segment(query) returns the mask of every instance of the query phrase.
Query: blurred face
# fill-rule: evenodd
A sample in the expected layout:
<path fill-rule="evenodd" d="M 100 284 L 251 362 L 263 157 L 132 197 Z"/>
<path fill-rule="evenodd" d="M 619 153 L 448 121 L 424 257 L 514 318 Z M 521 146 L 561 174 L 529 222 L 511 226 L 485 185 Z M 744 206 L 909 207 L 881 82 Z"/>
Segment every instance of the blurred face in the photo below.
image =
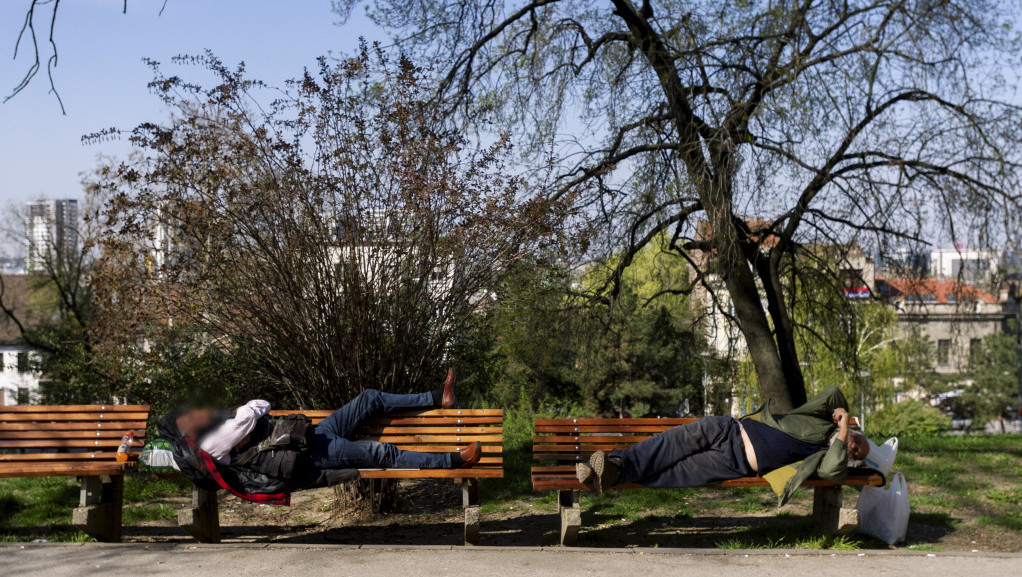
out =
<path fill-rule="evenodd" d="M 849 434 L 847 446 L 850 458 L 861 461 L 867 457 L 870 451 L 870 446 L 865 436 L 858 432 L 853 431 Z"/>
<path fill-rule="evenodd" d="M 209 409 L 193 409 L 179 416 L 175 422 L 182 435 L 194 438 L 197 433 L 210 426 L 212 419 Z"/>

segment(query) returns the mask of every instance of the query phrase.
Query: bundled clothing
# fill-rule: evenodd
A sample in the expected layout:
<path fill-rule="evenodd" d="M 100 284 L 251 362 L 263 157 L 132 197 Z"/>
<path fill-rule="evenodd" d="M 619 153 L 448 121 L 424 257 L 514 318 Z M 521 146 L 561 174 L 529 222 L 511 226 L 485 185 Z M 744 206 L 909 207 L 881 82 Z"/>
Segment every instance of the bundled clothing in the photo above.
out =
<path fill-rule="evenodd" d="M 838 388 L 831 386 L 803 405 L 786 414 L 776 415 L 770 413 L 767 405 L 737 421 L 729 417 L 705 417 L 688 424 L 673 428 L 627 448 L 612 451 L 609 457 L 621 460 L 620 484 L 639 484 L 651 487 L 686 487 L 701 486 L 741 477 L 763 475 L 784 505 L 805 480 L 814 475 L 822 479 L 838 482 L 844 481 L 848 473 L 847 443 L 836 438 L 837 427 L 832 418 L 835 408 L 848 408 L 847 400 Z M 760 471 L 753 470 L 747 458 L 741 435 L 743 427 L 753 445 Z"/>
<path fill-rule="evenodd" d="M 358 468 L 394 468 L 427 469 L 453 467 L 450 453 L 423 453 L 401 450 L 390 444 L 354 438 L 356 433 L 373 415 L 405 409 L 435 407 L 436 397 L 433 393 L 401 395 L 372 390 L 367 390 L 313 427 L 305 415 L 270 416 L 270 402 L 253 399 L 233 413 L 215 414 L 211 425 L 198 436 L 198 443 L 180 435 L 176 425 L 177 412 L 165 416 L 159 423 L 160 434 L 173 442 L 175 460 L 181 472 L 203 488 L 222 488 L 251 501 L 284 504 L 292 490 L 328 485 L 358 478 Z"/>
<path fill-rule="evenodd" d="M 834 410 L 840 408 L 848 410 L 848 403 L 842 392 L 835 386 L 829 386 L 803 405 L 783 415 L 774 415 L 769 412 L 766 404 L 755 412 L 743 418 L 742 422 L 757 421 L 797 439 L 818 446 L 819 450 L 801 460 L 787 464 L 761 474 L 779 497 L 781 505 L 786 503 L 803 482 L 813 476 L 832 482 L 842 482 L 848 477 L 848 455 L 847 442 L 836 438 L 837 426 L 832 420 Z"/>

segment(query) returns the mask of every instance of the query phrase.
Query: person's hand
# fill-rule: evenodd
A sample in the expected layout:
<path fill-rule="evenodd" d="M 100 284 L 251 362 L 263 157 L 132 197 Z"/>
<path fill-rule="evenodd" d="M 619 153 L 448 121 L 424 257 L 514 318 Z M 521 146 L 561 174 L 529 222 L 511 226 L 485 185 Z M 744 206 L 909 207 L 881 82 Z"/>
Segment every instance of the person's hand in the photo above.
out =
<path fill-rule="evenodd" d="M 846 409 L 842 408 L 836 408 L 833 412 L 832 416 L 833 422 L 839 426 L 839 427 L 843 426 L 847 427 L 849 422 L 849 415 Z"/>
<path fill-rule="evenodd" d="M 842 408 L 838 408 L 834 410 L 832 415 L 833 421 L 837 424 L 839 432 L 839 438 L 843 440 L 847 439 L 849 424 L 849 415 L 846 409 Z"/>

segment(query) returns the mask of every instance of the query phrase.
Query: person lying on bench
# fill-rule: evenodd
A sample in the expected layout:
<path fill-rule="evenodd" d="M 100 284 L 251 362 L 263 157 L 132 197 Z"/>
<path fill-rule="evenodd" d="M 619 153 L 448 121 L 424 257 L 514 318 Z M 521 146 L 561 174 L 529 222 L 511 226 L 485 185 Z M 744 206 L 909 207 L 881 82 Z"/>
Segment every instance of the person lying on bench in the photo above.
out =
<path fill-rule="evenodd" d="M 773 415 L 764 407 L 740 420 L 722 416 L 703 417 L 691 423 L 675 427 L 625 449 L 617 449 L 608 453 L 599 451 L 591 455 L 589 462 L 577 464 L 577 479 L 584 483 L 594 482 L 598 492 L 621 483 L 664 488 L 702 486 L 741 477 L 764 476 L 784 504 L 804 480 L 814 475 L 822 479 L 837 482 L 846 480 L 848 466 L 857 466 L 870 452 L 870 442 L 858 431 L 850 429 L 847 401 L 839 389 L 831 385 L 804 405 L 782 415 Z"/>
<path fill-rule="evenodd" d="M 251 400 L 232 414 L 196 408 L 180 408 L 163 417 L 159 423 L 160 434 L 174 442 L 174 456 L 179 468 L 183 461 L 194 463 L 191 476 L 184 466 L 181 471 L 190 477 L 210 474 L 208 469 L 216 469 L 218 474 L 226 473 L 249 493 L 270 493 L 278 490 L 316 485 L 324 472 L 376 468 L 421 469 L 442 469 L 470 467 L 478 463 L 482 455 L 481 443 L 476 442 L 451 453 L 426 453 L 401 450 L 391 444 L 368 440 L 356 440 L 355 435 L 359 428 L 375 415 L 406 409 L 451 408 L 455 402 L 455 373 L 452 367 L 441 387 L 431 392 L 412 394 L 394 394 L 373 390 L 365 390 L 348 403 L 325 418 L 315 427 L 308 426 L 305 415 L 269 416 L 270 403 L 263 400 Z M 202 462 L 207 456 L 214 462 L 204 466 Z"/>

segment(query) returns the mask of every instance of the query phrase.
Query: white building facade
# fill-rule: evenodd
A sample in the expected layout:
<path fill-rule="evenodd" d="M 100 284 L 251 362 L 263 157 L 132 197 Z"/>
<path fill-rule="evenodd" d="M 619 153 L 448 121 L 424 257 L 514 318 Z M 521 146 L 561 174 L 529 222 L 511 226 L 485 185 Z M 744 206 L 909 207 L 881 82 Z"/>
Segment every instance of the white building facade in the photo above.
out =
<path fill-rule="evenodd" d="M 68 258 L 72 257 L 77 247 L 77 226 L 78 210 L 77 199 L 55 199 L 26 202 L 27 211 L 26 220 L 26 235 L 28 243 L 26 264 L 29 272 L 37 272 L 45 270 L 47 262 L 57 257 Z"/>
<path fill-rule="evenodd" d="M 988 284 L 999 271 L 999 255 L 997 251 L 961 248 L 936 249 L 930 253 L 929 266 L 930 276 L 939 279 L 951 279 L 986 288 Z"/>
<path fill-rule="evenodd" d="M 0 406 L 32 404 L 37 404 L 41 402 L 42 393 L 41 388 L 41 375 L 31 369 L 38 360 L 38 353 L 26 347 L 13 344 L 0 345 L 0 394 Z"/>

